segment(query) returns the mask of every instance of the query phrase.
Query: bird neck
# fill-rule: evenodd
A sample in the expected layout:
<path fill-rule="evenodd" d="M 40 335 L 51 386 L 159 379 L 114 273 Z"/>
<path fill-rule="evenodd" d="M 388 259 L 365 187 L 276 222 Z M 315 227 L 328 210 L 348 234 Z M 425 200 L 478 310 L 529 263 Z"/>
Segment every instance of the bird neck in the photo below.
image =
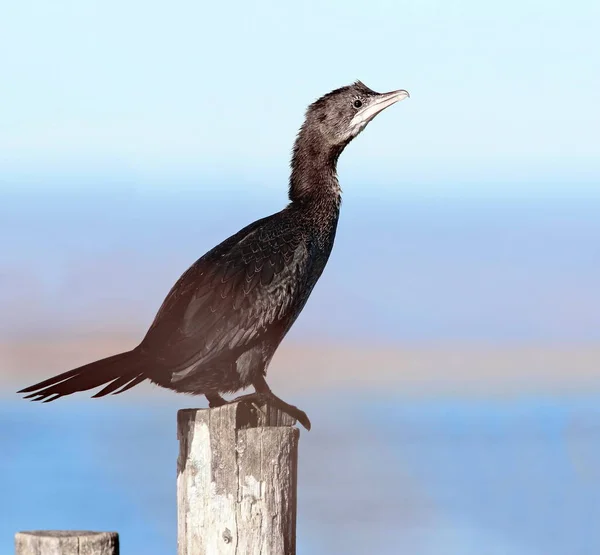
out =
<path fill-rule="evenodd" d="M 332 200 L 335 205 L 339 206 L 341 199 L 341 190 L 337 176 L 337 161 L 344 147 L 329 144 L 319 132 L 303 125 L 294 144 L 291 166 L 291 172 L 289 188 L 289 197 L 293 204 L 329 204 Z"/>

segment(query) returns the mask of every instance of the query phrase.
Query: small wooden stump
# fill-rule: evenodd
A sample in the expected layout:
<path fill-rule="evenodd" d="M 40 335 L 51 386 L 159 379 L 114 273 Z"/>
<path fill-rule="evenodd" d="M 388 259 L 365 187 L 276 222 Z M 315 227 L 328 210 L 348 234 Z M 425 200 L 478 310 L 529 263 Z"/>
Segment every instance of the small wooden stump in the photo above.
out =
<path fill-rule="evenodd" d="M 16 555 L 119 555 L 119 541 L 118 534 L 113 532 L 71 531 L 29 531 L 16 533 L 15 537 Z"/>
<path fill-rule="evenodd" d="M 299 430 L 293 426 L 296 420 L 268 405 L 256 410 L 246 403 L 238 403 L 211 409 L 186 409 L 178 411 L 178 436 L 180 443 L 177 484 L 178 506 L 178 555 L 295 555 L 297 464 Z"/>

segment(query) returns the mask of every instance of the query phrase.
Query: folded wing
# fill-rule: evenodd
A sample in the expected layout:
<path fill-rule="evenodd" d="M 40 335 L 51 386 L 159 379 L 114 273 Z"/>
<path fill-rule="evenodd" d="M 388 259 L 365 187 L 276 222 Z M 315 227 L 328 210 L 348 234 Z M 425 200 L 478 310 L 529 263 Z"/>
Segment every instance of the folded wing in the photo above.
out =
<path fill-rule="evenodd" d="M 254 223 L 210 251 L 185 272 L 171 290 L 160 309 L 140 348 L 163 366 L 173 372 L 212 361 L 217 358 L 235 358 L 253 344 L 263 340 L 271 334 L 279 333 L 300 302 L 300 292 L 306 279 L 308 259 L 308 248 L 300 232 L 280 220 L 277 214 Z"/>

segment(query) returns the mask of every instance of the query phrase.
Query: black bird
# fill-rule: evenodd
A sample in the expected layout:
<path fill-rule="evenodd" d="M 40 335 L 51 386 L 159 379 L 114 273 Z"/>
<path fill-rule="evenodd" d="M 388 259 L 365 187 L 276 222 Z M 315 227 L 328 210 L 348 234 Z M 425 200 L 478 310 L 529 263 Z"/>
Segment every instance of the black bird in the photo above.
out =
<path fill-rule="evenodd" d="M 168 294 L 143 340 L 135 349 L 90 363 L 20 390 L 33 400 L 48 402 L 63 396 L 105 385 L 94 397 L 120 393 L 148 379 L 156 384 L 179 392 L 205 395 L 211 407 L 227 404 L 220 394 L 234 392 L 252 385 L 256 392 L 236 399 L 269 402 L 287 412 L 310 430 L 310 421 L 303 411 L 282 401 L 272 393 L 265 379 L 267 368 L 278 346 L 302 310 L 325 267 L 333 246 L 340 208 L 341 192 L 336 171 L 337 160 L 344 148 L 383 109 L 409 96 L 404 89 L 380 95 L 357 80 L 354 84 L 331 91 L 310 105 L 294 145 L 289 184 L 289 204 L 281 211 L 252 223 L 205 254 L 182 275 Z"/>

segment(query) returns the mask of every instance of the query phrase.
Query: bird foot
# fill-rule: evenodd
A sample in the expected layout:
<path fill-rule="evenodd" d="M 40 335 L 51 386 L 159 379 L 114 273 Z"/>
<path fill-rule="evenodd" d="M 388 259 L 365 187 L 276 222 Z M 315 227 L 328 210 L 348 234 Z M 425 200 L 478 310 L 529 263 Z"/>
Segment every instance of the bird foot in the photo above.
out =
<path fill-rule="evenodd" d="M 228 401 L 222 397 L 222 396 L 215 392 L 211 392 L 207 393 L 204 393 L 209 403 L 209 408 L 214 408 L 222 406 L 228 404 Z"/>
<path fill-rule="evenodd" d="M 230 402 L 232 403 L 241 402 L 250 403 L 261 412 L 263 412 L 258 405 L 267 403 L 287 414 L 302 424 L 307 430 L 311 430 L 311 423 L 305 412 L 298 408 L 283 401 L 272 393 L 260 393 L 256 392 L 237 397 Z"/>

